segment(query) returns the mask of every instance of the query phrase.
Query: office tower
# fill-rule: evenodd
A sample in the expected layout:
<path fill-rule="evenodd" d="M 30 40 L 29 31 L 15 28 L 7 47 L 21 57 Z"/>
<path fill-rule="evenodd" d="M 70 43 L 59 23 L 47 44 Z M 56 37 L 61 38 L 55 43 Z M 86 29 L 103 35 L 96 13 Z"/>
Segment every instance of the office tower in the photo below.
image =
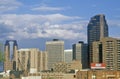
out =
<path fill-rule="evenodd" d="M 88 44 L 84 43 L 83 45 L 82 54 L 82 65 L 83 67 L 81 68 L 85 69 L 88 68 Z"/>
<path fill-rule="evenodd" d="M 83 42 L 80 42 L 76 44 L 73 44 L 73 60 L 77 60 L 81 61 L 82 59 L 82 48 Z"/>
<path fill-rule="evenodd" d="M 88 57 L 87 49 L 87 44 L 83 44 L 85 43 L 81 41 L 77 42 L 79 43 L 73 44 L 72 48 L 73 46 L 73 60 L 79 60 L 82 64 L 83 67 L 81 68 L 88 68 L 88 62 L 87 64 L 88 60 L 88 59 L 87 55 Z"/>
<path fill-rule="evenodd" d="M 11 70 L 12 70 L 12 61 L 10 59 L 10 45 L 8 41 L 6 41 L 4 50 L 5 56 L 4 67 L 4 71 Z"/>
<path fill-rule="evenodd" d="M 19 49 L 17 53 L 18 53 L 17 56 L 18 54 L 17 58 L 18 57 L 16 61 L 17 63 L 16 62 L 17 66 L 16 65 L 17 70 L 23 71 L 21 70 L 29 71 L 30 70 L 28 66 L 31 64 L 29 64 L 30 60 L 30 50 L 28 49 Z"/>
<path fill-rule="evenodd" d="M 88 55 L 89 59 L 89 64 L 93 62 L 93 58 L 92 47 L 92 43 L 95 41 L 99 41 L 101 38 L 108 37 L 108 27 L 107 23 L 105 19 L 105 16 L 102 14 L 98 14 L 100 15 L 96 15 L 92 17 L 87 27 L 87 31 L 88 35 L 87 33 L 88 37 L 88 47 L 89 57 Z"/>
<path fill-rule="evenodd" d="M 33 73 L 38 71 L 38 61 L 39 63 L 38 54 L 40 53 L 39 49 L 35 49 L 37 48 L 33 49 L 30 49 L 30 57 L 28 59 L 27 67 L 28 65 L 29 64 L 30 64 L 30 73 Z M 29 63 L 29 62 L 30 62 L 31 63 Z"/>
<path fill-rule="evenodd" d="M 14 40 L 13 47 L 13 60 L 12 58 L 13 62 L 13 70 L 18 70 L 16 69 L 16 65 L 17 55 L 18 57 L 17 53 L 18 47 L 17 42 L 18 41 Z"/>
<path fill-rule="evenodd" d="M 64 50 L 64 58 L 66 63 L 68 63 L 72 62 L 72 57 L 73 57 L 72 53 L 72 49 L 66 49 L 68 50 Z"/>
<path fill-rule="evenodd" d="M 16 61 L 17 63 L 17 69 L 19 70 L 23 70 L 27 71 L 31 73 L 35 73 L 39 71 L 47 70 L 47 56 L 46 58 L 47 54 L 46 52 L 42 52 L 38 50 L 40 49 L 35 48 L 31 48 L 29 49 L 19 49 L 18 52 L 18 57 L 17 55 L 18 59 L 17 57 L 18 60 Z"/>
<path fill-rule="evenodd" d="M 93 55 L 95 59 L 96 58 L 94 61 L 96 62 L 97 61 L 103 61 L 99 63 L 105 63 L 106 65 L 106 69 L 115 70 L 120 70 L 120 39 L 113 38 L 107 37 L 106 38 L 102 38 L 100 41 L 96 42 L 93 43 L 93 47 L 94 49 L 93 50 L 95 54 Z"/>
<path fill-rule="evenodd" d="M 18 41 L 14 40 L 13 47 L 13 60 L 15 61 L 16 60 L 16 56 L 18 48 L 17 42 Z"/>
<path fill-rule="evenodd" d="M 15 55 L 18 47 L 17 44 L 16 40 L 7 40 L 5 44 L 4 50 L 5 56 L 4 67 L 4 71 L 11 70 L 17 70 L 14 68 L 16 68 Z M 10 53 L 11 49 L 10 48 L 10 42 L 13 42 L 13 49 L 11 53 L 11 54 Z M 12 55 L 14 56 L 12 57 L 10 57 L 10 55 Z"/>
<path fill-rule="evenodd" d="M 40 51 L 40 54 L 38 56 L 39 61 L 38 65 L 38 69 L 39 71 L 43 71 L 48 69 L 47 66 L 47 60 L 48 62 L 47 57 L 47 52 L 45 51 Z"/>
<path fill-rule="evenodd" d="M 64 41 L 61 41 L 57 39 L 53 39 L 53 41 L 47 41 L 46 44 L 46 50 L 48 54 L 48 69 L 49 69 L 53 68 L 53 64 L 57 62 L 63 62 L 64 60 Z"/>

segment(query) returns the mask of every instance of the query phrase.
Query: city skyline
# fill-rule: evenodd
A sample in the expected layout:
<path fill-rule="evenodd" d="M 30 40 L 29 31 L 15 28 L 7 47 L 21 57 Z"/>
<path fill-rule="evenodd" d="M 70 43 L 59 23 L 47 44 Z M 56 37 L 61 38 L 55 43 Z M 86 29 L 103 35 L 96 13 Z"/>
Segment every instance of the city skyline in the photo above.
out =
<path fill-rule="evenodd" d="M 0 38 L 0 42 L 2 42 L 4 44 L 6 40 L 17 40 L 19 48 L 40 48 L 40 50 L 44 50 L 45 48 L 45 42 L 51 40 L 55 38 L 65 41 L 65 48 L 72 48 L 72 44 L 79 42 L 77 41 L 82 41 L 87 42 L 87 26 L 89 21 L 92 16 L 99 14 L 103 14 L 107 17 L 106 18 L 108 24 L 109 32 L 109 36 L 112 37 L 119 37 L 120 39 L 120 31 L 119 33 L 120 25 L 120 15 L 119 17 L 120 10 L 119 5 L 120 1 L 116 1 L 116 2 L 111 0 L 101 1 L 92 0 L 94 1 L 88 0 L 81 1 L 79 0 L 74 1 L 72 0 L 62 0 L 58 1 L 48 0 L 6 0 L 0 0 L 0 26 L 0 34 L 1 32 Z"/>
<path fill-rule="evenodd" d="M 119 8 L 120 1 L 107 0 L 103 1 L 97 0 L 0 0 L 0 43 L 2 47 L 3 45 L 3 50 L 1 50 L 1 55 L 3 60 L 0 63 L 0 78 L 9 78 L 13 79 L 16 78 L 25 79 L 29 78 L 31 79 L 35 78 L 40 79 L 52 79 L 52 78 L 56 79 L 60 78 L 61 79 L 80 79 L 78 78 L 91 79 L 96 78 L 115 79 L 120 78 L 120 72 L 117 70 L 120 70 L 120 30 L 119 32 L 120 26 L 120 6 Z M 69 60 L 71 61 L 64 61 Z M 72 47 L 73 44 L 73 49 Z"/>

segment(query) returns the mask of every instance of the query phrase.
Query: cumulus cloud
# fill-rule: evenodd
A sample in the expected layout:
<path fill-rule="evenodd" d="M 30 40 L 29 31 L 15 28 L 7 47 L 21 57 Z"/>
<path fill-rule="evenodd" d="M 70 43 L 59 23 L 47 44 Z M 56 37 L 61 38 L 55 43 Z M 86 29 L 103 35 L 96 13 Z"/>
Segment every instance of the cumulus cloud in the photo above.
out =
<path fill-rule="evenodd" d="M 22 15 L 10 14 L 6 14 L 4 15 L 0 15 L 0 30 L 1 28 L 0 33 L 2 34 L 1 38 L 3 37 L 7 39 L 25 39 L 30 38 L 28 39 L 39 38 L 52 38 L 69 39 L 73 40 L 75 39 L 79 39 L 86 40 L 86 36 L 85 32 L 86 28 L 85 25 L 87 21 L 81 21 L 80 17 L 72 16 L 67 16 L 60 14 L 41 15 L 24 14 Z M 78 20 L 78 22 L 74 22 L 74 20 Z M 70 23 L 66 21 L 71 21 Z"/>
<path fill-rule="evenodd" d="M 56 7 L 44 6 L 38 6 L 40 7 L 33 8 L 30 10 L 39 11 L 60 11 L 65 9 L 60 7 Z"/>
<path fill-rule="evenodd" d="M 20 5 L 21 5 L 23 4 L 15 0 L 0 0 L 0 11 L 1 13 L 4 12 L 17 9 Z"/>

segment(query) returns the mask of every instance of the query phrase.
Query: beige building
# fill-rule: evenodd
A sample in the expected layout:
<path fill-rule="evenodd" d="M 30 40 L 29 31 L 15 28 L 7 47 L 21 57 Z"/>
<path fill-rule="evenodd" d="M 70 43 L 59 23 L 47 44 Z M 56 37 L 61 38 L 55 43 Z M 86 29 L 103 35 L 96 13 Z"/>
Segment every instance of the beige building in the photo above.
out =
<path fill-rule="evenodd" d="M 60 63 L 55 63 L 53 66 L 53 71 L 56 72 L 61 72 L 65 73 L 68 72 L 68 64 L 64 62 L 58 62 Z"/>
<path fill-rule="evenodd" d="M 53 64 L 57 63 L 58 62 L 63 62 L 64 60 L 64 41 L 61 41 L 57 39 L 52 40 L 54 41 L 47 41 L 46 44 L 46 50 L 48 54 L 48 69 L 49 69 L 53 68 Z"/>
<path fill-rule="evenodd" d="M 18 60 L 16 60 L 17 63 L 16 68 L 20 70 L 30 71 L 28 72 L 33 73 L 35 73 L 39 71 L 46 70 L 47 68 L 47 53 L 45 52 L 41 52 L 39 49 L 35 48 L 32 48 L 28 49 L 19 49 L 18 52 L 18 57 L 17 55 L 18 59 L 17 57 Z"/>
<path fill-rule="evenodd" d="M 80 70 L 82 71 L 78 71 L 76 74 L 76 79 L 120 79 L 120 71 L 112 70 Z"/>
<path fill-rule="evenodd" d="M 106 68 L 112 70 L 120 70 L 120 39 L 108 37 L 104 38 L 103 37 L 100 41 L 96 42 L 93 43 L 93 54 L 94 60 L 92 61 L 99 63 L 105 63 L 106 64 Z"/>
<path fill-rule="evenodd" d="M 76 75 L 73 73 L 66 73 L 68 74 L 63 73 L 59 72 L 61 73 L 57 72 L 43 72 L 45 73 L 42 72 L 40 73 L 29 74 L 28 77 L 22 77 L 22 79 L 29 79 L 27 78 L 32 79 L 76 79 Z"/>
<path fill-rule="evenodd" d="M 73 71 L 77 70 L 81 70 L 82 68 L 82 64 L 78 61 L 72 61 L 71 63 L 59 62 L 54 64 L 53 69 L 54 72 L 59 72 L 68 73 L 72 71 L 73 69 Z"/>
<path fill-rule="evenodd" d="M 68 66 L 69 70 L 81 70 L 82 69 L 82 65 L 80 61 L 79 63 L 79 60 L 74 60 L 70 63 L 68 63 Z"/>
<path fill-rule="evenodd" d="M 114 70 L 80 70 L 75 73 L 68 73 L 54 72 L 48 72 L 34 73 L 30 73 L 26 76 L 21 76 L 21 78 L 15 78 L 14 75 L 11 75 L 12 79 L 120 79 L 120 71 Z"/>
<path fill-rule="evenodd" d="M 10 49 L 9 51 L 10 47 L 9 44 L 6 44 L 5 47 L 5 52 L 4 50 L 5 56 L 4 67 L 4 71 L 10 70 L 14 69 L 11 67 L 13 67 L 13 63 L 10 59 L 10 51 L 9 53 Z"/>
<path fill-rule="evenodd" d="M 15 59 L 16 59 L 15 54 L 16 56 L 16 52 L 18 48 L 17 49 L 17 44 L 16 40 L 7 40 L 5 44 L 4 51 L 5 56 L 4 59 L 5 57 L 4 66 L 4 71 L 11 70 L 17 70 L 15 68 L 16 64 Z M 10 42 L 14 43 L 13 44 L 13 48 L 11 53 L 11 51 L 10 47 L 11 49 L 10 44 Z"/>
<path fill-rule="evenodd" d="M 102 56 L 101 55 L 102 55 L 102 47 L 99 46 L 102 45 L 101 42 L 93 42 L 93 63 L 102 63 Z M 101 50 L 101 52 L 100 51 Z M 101 49 L 100 49 L 101 48 Z M 100 58 L 101 57 L 101 58 Z"/>
<path fill-rule="evenodd" d="M 66 49 L 68 50 L 64 50 L 64 58 L 66 63 L 71 63 L 72 61 L 73 54 L 72 53 L 72 49 Z"/>
<path fill-rule="evenodd" d="M 41 51 L 39 55 L 37 56 L 39 56 L 38 59 L 39 59 L 38 64 L 38 69 L 39 71 L 43 71 L 48 69 L 47 66 L 47 60 L 48 62 L 47 57 L 47 52 L 45 51 Z"/>

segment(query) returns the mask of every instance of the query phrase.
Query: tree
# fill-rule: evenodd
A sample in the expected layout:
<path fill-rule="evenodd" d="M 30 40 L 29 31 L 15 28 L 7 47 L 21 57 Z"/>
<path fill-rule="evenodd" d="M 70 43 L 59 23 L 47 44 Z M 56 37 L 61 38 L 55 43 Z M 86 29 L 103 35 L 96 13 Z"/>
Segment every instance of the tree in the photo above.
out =
<path fill-rule="evenodd" d="M 0 52 L 0 62 L 4 61 L 4 57 L 3 53 Z"/>
<path fill-rule="evenodd" d="M 0 62 L 3 62 L 4 60 L 4 55 L 2 49 L 2 44 L 0 44 Z"/>

